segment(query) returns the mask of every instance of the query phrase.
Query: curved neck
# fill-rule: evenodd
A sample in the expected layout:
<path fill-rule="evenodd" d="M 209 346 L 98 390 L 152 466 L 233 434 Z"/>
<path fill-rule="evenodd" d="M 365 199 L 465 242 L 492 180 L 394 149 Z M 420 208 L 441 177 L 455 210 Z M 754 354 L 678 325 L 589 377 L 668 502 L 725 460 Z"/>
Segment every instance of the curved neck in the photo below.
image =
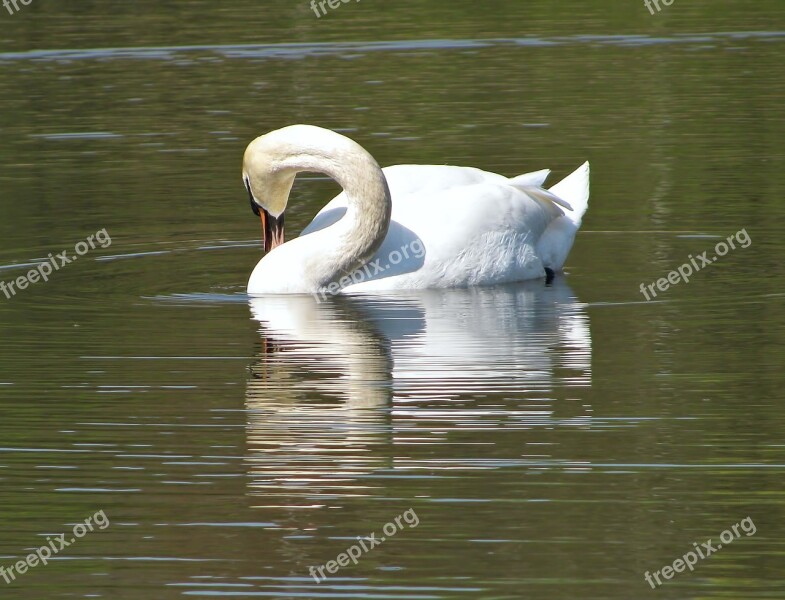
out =
<path fill-rule="evenodd" d="M 358 144 L 341 135 L 321 129 L 320 135 L 310 139 L 306 146 L 298 148 L 278 164 L 280 169 L 294 173 L 306 171 L 323 173 L 335 180 L 343 189 L 347 198 L 347 211 L 340 221 L 329 227 L 331 243 L 319 249 L 317 256 L 308 257 L 306 268 L 313 276 L 317 286 L 325 286 L 350 274 L 367 262 L 380 247 L 388 231 L 392 207 L 391 197 L 386 179 L 380 167 L 373 157 Z"/>

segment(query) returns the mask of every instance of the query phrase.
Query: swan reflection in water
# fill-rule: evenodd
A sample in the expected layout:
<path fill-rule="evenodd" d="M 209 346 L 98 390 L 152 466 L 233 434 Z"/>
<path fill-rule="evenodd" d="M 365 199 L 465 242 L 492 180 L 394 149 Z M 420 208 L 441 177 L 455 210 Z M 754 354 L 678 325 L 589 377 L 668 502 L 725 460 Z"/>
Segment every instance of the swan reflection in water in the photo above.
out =
<path fill-rule="evenodd" d="M 591 385 L 591 342 L 588 315 L 562 277 L 547 285 L 542 281 L 481 288 L 420 291 L 381 296 L 335 296 L 321 302 L 312 296 L 270 296 L 250 299 L 252 314 L 260 323 L 261 343 L 247 384 L 248 450 L 252 494 L 266 497 L 258 504 L 305 508 L 333 505 L 340 497 L 377 495 L 387 478 L 426 468 L 461 467 L 467 459 L 456 459 L 455 446 L 471 442 L 466 436 L 474 432 L 529 430 L 537 427 L 590 426 L 590 409 L 576 400 L 576 389 Z M 558 403 L 570 403 L 569 416 L 556 418 Z M 476 459 L 472 468 L 483 468 L 483 458 Z"/>

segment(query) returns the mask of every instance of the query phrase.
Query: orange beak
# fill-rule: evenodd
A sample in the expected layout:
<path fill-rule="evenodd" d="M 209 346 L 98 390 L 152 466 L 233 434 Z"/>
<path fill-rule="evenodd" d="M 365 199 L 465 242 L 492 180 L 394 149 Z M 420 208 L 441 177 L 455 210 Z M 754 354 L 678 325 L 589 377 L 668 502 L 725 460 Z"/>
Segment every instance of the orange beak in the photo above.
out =
<path fill-rule="evenodd" d="M 261 208 L 260 213 L 264 249 L 266 254 L 274 248 L 285 242 L 284 227 L 284 214 L 277 218 L 272 216 L 265 210 Z"/>

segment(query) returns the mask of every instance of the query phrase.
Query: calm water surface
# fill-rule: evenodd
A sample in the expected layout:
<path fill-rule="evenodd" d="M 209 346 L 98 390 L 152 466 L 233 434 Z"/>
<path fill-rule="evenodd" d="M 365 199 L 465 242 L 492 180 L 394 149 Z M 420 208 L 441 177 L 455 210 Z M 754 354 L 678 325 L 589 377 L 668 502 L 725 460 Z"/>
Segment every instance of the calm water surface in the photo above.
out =
<path fill-rule="evenodd" d="M 0 281 L 12 281 L 35 264 L 105 228 L 112 240 L 0 304 L 0 567 L 7 567 L 101 509 L 111 521 L 0 589 L 2 598 L 161 598 L 201 597 L 474 599 L 785 598 L 785 421 L 783 417 L 785 157 L 785 7 L 780 0 L 678 0 L 654 16 L 640 2 L 366 2 L 345 4 L 318 20 L 305 0 L 294 2 L 56 2 L 35 0 L 15 14 L 0 14 Z M 244 284 L 260 253 L 259 232 L 240 181 L 241 152 L 252 137 L 295 121 L 317 124 L 350 134 L 384 163 L 469 164 L 509 175 L 549 167 L 556 181 L 587 159 L 592 163 L 592 201 L 563 279 L 472 290 L 433 291 L 374 298 L 246 298 Z M 647 303 L 639 289 L 743 229 L 752 240 Z M 756 528 L 653 591 L 644 578 L 749 516 Z M 319 585 L 308 573 L 411 508 L 419 519 Z M 338 189 L 322 177 L 298 179 L 286 223 L 292 236 Z"/>

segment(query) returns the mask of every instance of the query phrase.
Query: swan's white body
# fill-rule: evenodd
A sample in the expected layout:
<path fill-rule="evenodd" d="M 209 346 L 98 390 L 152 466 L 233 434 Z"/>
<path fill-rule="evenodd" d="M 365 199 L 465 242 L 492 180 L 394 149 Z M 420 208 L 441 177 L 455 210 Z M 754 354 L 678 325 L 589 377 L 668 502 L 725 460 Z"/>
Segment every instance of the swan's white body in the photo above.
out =
<path fill-rule="evenodd" d="M 588 162 L 548 191 L 541 187 L 550 171 L 544 170 L 510 178 L 473 168 L 446 166 L 397 165 L 382 170 L 360 146 L 338 134 L 310 126 L 292 126 L 257 139 L 267 147 L 246 152 L 246 180 L 249 187 L 285 188 L 287 197 L 294 175 L 301 171 L 321 171 L 335 178 L 345 190 L 326 205 L 298 237 L 271 250 L 255 267 L 248 284 L 248 294 L 301 293 L 329 294 L 390 290 L 459 287 L 535 279 L 546 276 L 546 269 L 561 271 L 589 202 L 589 169 Z M 273 176 L 255 177 L 253 172 L 261 161 Z M 264 190 L 252 190 L 252 200 L 264 196 Z M 261 158 L 257 155 L 278 152 L 278 158 Z"/>

